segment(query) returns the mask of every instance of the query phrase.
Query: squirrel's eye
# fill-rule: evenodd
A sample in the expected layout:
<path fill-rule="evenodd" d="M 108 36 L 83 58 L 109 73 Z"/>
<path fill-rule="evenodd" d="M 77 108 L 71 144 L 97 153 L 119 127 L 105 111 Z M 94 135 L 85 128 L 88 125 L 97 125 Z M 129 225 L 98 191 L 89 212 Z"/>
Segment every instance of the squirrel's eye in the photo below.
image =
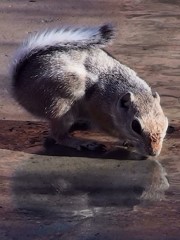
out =
<path fill-rule="evenodd" d="M 140 124 L 138 120 L 133 120 L 132 123 L 132 127 L 133 131 L 140 135 L 141 135 L 142 131 L 141 125 Z"/>

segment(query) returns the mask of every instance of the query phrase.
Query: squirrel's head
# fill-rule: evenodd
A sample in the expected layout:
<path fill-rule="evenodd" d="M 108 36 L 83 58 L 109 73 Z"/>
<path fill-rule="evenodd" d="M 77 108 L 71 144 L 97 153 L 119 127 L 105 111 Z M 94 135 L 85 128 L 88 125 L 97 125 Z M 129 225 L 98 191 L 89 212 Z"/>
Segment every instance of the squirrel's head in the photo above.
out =
<path fill-rule="evenodd" d="M 116 103 L 116 107 L 115 108 L 116 114 L 113 114 L 115 124 L 121 134 L 133 143 L 133 144 L 139 151 L 147 156 L 157 156 L 160 154 L 164 137 L 165 137 L 168 124 L 168 120 L 165 116 L 162 109 L 160 105 L 160 97 L 156 91 L 153 95 L 149 92 L 144 93 L 134 94 L 132 92 L 128 92 L 121 96 Z"/>

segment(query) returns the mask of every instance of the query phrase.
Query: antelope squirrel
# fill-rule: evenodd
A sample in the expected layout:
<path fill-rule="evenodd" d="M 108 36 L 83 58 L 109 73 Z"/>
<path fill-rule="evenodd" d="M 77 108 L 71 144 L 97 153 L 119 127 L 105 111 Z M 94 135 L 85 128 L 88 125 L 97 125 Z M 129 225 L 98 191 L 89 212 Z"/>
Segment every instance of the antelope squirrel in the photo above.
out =
<path fill-rule="evenodd" d="M 161 149 L 168 125 L 168 121 L 164 114 L 160 104 L 160 98 L 157 92 L 153 92 L 146 82 L 139 77 L 133 70 L 122 64 L 103 49 L 112 39 L 114 35 L 114 28 L 109 24 L 96 27 L 79 27 L 81 28 L 70 27 L 47 30 L 33 35 L 23 42 L 23 43 L 17 51 L 11 65 L 11 73 L 13 93 L 17 101 L 27 110 L 38 117 L 47 119 L 50 123 L 52 133 L 55 140 L 71 147 L 79 147 L 80 143 L 75 144 L 75 140 L 67 135 L 71 126 L 80 119 L 85 119 L 91 122 L 101 130 L 112 136 L 129 140 L 141 153 L 147 156 L 156 156 L 160 154 Z"/>

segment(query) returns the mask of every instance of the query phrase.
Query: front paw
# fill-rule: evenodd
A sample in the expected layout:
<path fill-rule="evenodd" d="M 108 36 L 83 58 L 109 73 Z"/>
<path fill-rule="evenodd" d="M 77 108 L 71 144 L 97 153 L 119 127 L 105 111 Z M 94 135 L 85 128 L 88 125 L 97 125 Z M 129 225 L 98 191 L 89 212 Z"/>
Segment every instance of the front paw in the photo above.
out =
<path fill-rule="evenodd" d="M 125 140 L 122 145 L 123 146 L 129 149 L 134 148 L 134 145 L 132 143 L 127 140 Z"/>
<path fill-rule="evenodd" d="M 105 145 L 95 142 L 91 142 L 93 141 L 89 142 L 85 142 L 80 145 L 78 150 L 83 150 L 96 151 L 105 152 L 106 150 L 106 149 Z"/>
<path fill-rule="evenodd" d="M 55 145 L 56 144 L 56 140 L 51 137 L 46 137 L 43 143 L 44 147 L 47 148 Z"/>

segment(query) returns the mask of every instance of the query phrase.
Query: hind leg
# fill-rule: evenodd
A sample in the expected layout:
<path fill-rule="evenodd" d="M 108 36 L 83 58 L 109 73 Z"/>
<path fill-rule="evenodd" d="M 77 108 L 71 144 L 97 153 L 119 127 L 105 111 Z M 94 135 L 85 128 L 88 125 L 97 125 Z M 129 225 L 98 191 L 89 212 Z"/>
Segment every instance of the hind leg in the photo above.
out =
<path fill-rule="evenodd" d="M 51 119 L 50 124 L 51 131 L 51 135 L 58 143 L 68 135 L 70 129 L 74 122 L 74 118 L 72 114 L 69 112 L 64 115 L 64 116 L 53 119 Z"/>

